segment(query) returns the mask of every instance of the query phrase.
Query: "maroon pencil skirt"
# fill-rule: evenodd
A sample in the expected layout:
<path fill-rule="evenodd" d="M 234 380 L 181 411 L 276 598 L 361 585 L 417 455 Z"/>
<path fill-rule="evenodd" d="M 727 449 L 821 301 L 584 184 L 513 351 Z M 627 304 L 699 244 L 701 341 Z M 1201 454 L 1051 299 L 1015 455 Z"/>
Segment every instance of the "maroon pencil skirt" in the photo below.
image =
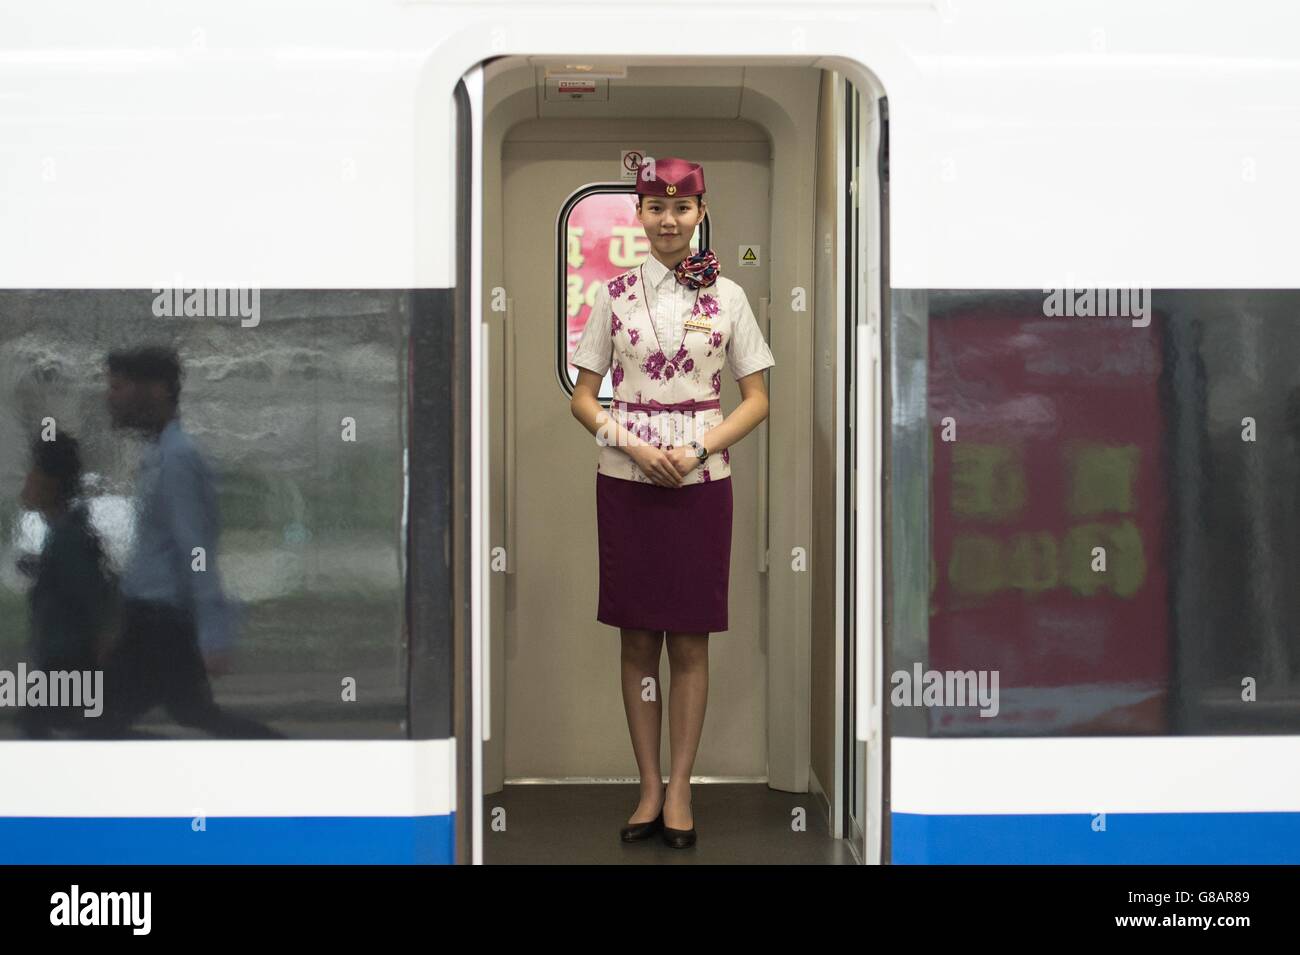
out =
<path fill-rule="evenodd" d="M 710 633 L 728 630 L 728 596 L 733 506 L 731 477 L 674 488 L 619 478 L 596 472 L 596 486 L 599 562 L 598 621 L 614 627 L 688 633 Z"/>

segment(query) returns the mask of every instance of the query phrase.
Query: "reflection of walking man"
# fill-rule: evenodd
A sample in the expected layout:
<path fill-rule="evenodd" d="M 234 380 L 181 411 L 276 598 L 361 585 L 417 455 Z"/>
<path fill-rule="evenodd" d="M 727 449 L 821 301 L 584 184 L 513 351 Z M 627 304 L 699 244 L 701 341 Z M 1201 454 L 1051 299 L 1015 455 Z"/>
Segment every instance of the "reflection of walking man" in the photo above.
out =
<path fill-rule="evenodd" d="M 257 722 L 221 711 L 214 701 L 203 653 L 220 655 L 233 641 L 230 607 L 221 590 L 216 551 L 219 528 L 217 500 L 211 472 L 179 420 L 180 362 L 173 350 L 155 347 L 108 355 L 108 405 L 114 428 L 138 429 L 148 441 L 137 478 L 135 497 L 137 535 L 122 575 L 122 633 L 105 666 L 105 708 L 98 735 L 121 735 L 141 715 L 160 702 L 177 722 L 221 736 L 253 738 L 281 735 Z"/>
<path fill-rule="evenodd" d="M 25 508 L 40 513 L 49 529 L 40 555 L 20 560 L 19 568 L 33 577 L 29 595 L 31 625 L 30 659 L 34 668 L 48 675 L 59 671 L 82 674 L 83 695 L 90 688 L 102 702 L 91 676 L 97 665 L 102 636 L 113 624 L 112 610 L 117 589 L 99 539 L 92 526 L 86 504 L 79 499 L 82 472 L 78 441 L 63 431 L 47 441 L 37 436 L 31 447 L 32 462 L 20 497 Z M 48 739 L 56 728 L 83 729 L 88 708 L 25 707 L 19 711 L 20 728 L 29 738 Z"/>

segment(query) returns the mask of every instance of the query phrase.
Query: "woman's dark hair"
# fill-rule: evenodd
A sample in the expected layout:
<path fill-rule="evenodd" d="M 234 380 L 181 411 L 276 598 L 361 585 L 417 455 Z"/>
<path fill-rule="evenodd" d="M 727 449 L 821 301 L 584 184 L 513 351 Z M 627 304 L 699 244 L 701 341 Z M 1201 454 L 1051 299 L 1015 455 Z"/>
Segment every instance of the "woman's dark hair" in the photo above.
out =
<path fill-rule="evenodd" d="M 58 433 L 52 440 L 44 440 L 38 435 L 31 443 L 32 462 L 37 469 L 57 482 L 57 492 L 61 501 L 66 502 L 77 496 L 81 487 L 82 466 L 78 442 L 70 435 Z"/>
<path fill-rule="evenodd" d="M 160 381 L 166 384 L 173 403 L 178 401 L 181 388 L 182 371 L 179 357 L 174 349 L 163 346 L 148 346 L 135 349 L 113 351 L 107 357 L 108 372 L 136 382 Z"/>

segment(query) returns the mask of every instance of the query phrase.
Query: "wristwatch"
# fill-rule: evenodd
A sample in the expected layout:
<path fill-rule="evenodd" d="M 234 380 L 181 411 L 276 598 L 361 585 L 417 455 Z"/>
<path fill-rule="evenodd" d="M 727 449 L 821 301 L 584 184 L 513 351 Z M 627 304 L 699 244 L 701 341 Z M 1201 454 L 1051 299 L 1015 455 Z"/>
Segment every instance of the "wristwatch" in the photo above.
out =
<path fill-rule="evenodd" d="M 694 450 L 697 460 L 697 465 L 705 460 L 709 453 L 703 445 L 696 441 L 693 440 L 688 443 Z"/>

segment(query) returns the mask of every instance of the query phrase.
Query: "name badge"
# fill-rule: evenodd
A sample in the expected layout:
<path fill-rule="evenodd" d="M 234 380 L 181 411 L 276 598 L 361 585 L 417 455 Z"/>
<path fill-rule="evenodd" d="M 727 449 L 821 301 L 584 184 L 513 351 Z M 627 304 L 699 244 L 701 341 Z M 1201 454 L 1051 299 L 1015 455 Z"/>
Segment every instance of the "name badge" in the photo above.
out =
<path fill-rule="evenodd" d="M 684 327 L 688 330 L 698 330 L 706 332 L 710 332 L 712 329 L 712 325 L 706 322 L 693 321 L 689 320 L 685 322 Z"/>

